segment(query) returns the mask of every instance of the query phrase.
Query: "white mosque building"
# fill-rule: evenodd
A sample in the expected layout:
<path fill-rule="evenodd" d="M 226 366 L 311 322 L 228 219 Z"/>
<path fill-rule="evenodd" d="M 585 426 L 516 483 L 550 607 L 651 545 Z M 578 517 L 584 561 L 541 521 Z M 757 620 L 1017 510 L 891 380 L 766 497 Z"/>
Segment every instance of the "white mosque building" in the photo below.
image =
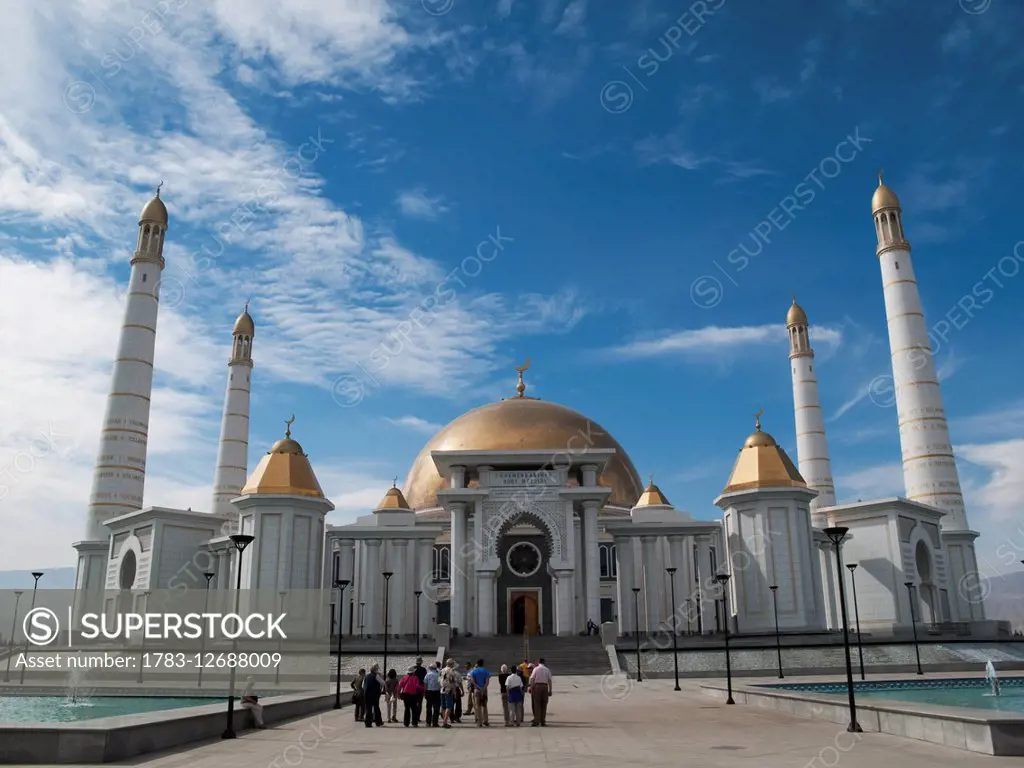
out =
<path fill-rule="evenodd" d="M 204 584 L 201 571 L 214 573 L 213 589 L 233 590 L 240 566 L 243 590 L 330 590 L 339 579 L 350 583 L 340 607 L 333 589 L 331 624 L 345 635 L 424 634 L 443 624 L 456 633 L 576 635 L 592 621 L 617 623 L 618 634 L 665 631 L 675 614 L 679 631 L 716 632 L 719 622 L 720 572 L 727 572 L 730 629 L 743 633 L 774 631 L 775 612 L 783 631 L 812 632 L 841 628 L 835 548 L 824 530 L 840 526 L 850 529 L 842 547 L 846 588 L 856 579 L 861 627 L 882 632 L 909 626 L 912 619 L 928 623 L 985 621 L 984 607 L 976 588 L 975 531 L 970 531 L 898 198 L 880 179 L 871 202 L 890 338 L 906 497 L 836 504 L 807 316 L 794 300 L 787 315 L 797 440 L 797 465 L 757 421 L 716 501 L 722 520 L 698 520 L 672 505 L 654 483 L 643 485 L 629 455 L 598 423 L 566 407 L 527 396 L 521 367 L 516 395 L 472 410 L 445 426 L 423 447 L 402 487 L 388 488 L 377 508 L 348 525 L 328 526 L 324 517 L 335 507 L 324 495 L 306 453 L 288 429 L 250 473 L 247 465 L 254 323 L 246 308 L 233 326 L 219 451 L 208 512 L 143 506 L 155 339 L 168 212 L 158 193 L 142 210 L 125 311 L 87 516 L 85 540 L 78 542 L 77 610 L 95 610 L 119 596 Z M 239 557 L 229 535 L 252 534 L 254 542 Z"/>

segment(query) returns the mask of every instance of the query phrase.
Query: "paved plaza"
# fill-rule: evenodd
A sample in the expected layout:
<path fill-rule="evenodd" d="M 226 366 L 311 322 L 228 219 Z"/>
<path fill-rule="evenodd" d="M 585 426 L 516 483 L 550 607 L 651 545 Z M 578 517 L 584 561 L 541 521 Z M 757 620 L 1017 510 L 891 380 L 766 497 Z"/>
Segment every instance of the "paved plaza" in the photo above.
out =
<path fill-rule="evenodd" d="M 407 729 L 399 724 L 370 729 L 354 722 L 352 710 L 348 708 L 241 735 L 237 740 L 207 743 L 156 756 L 137 758 L 127 763 L 151 768 L 289 768 L 366 763 L 378 768 L 429 765 L 532 768 L 567 766 L 725 766 L 748 765 L 760 768 L 802 768 L 813 766 L 926 768 L 1024 765 L 1022 759 L 984 756 L 878 733 L 864 733 L 858 741 L 836 724 L 787 716 L 741 705 L 725 706 L 699 693 L 697 681 L 683 681 L 683 692 L 673 692 L 673 680 L 651 680 L 639 684 L 609 683 L 597 677 L 556 678 L 547 728 L 504 728 L 498 699 L 492 697 L 492 726 L 486 730 L 467 724 L 449 729 Z"/>

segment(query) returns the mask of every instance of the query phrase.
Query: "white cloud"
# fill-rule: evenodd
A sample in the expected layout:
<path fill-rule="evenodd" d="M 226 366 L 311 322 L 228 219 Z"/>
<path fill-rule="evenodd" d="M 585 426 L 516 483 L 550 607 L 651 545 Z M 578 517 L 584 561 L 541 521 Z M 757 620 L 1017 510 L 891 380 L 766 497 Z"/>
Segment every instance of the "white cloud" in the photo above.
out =
<path fill-rule="evenodd" d="M 409 415 L 396 418 L 385 417 L 386 421 L 391 424 L 418 432 L 432 435 L 441 429 L 442 425 L 433 423 L 416 416 Z"/>
<path fill-rule="evenodd" d="M 206 507 L 220 415 L 228 327 L 250 294 L 257 323 L 258 408 L 260 393 L 284 382 L 329 386 L 337 374 L 392 338 L 388 369 L 376 372 L 381 383 L 457 396 L 446 383 L 456 379 L 470 388 L 494 368 L 503 342 L 514 335 L 567 330 L 586 311 L 576 294 L 509 296 L 484 293 L 472 276 L 457 271 L 445 288 L 440 284 L 474 249 L 443 264 L 408 250 L 387 231 L 368 225 L 324 196 L 323 164 L 337 162 L 354 135 L 343 126 L 289 125 L 309 138 L 290 145 L 270 134 L 234 96 L 232 76 L 264 87 L 307 83 L 374 90 L 387 100 L 405 97 L 415 81 L 400 64 L 412 53 L 428 52 L 444 41 L 435 35 L 409 32 L 385 0 L 367 0 L 354 6 L 321 0 L 299 0 L 284 7 L 265 0 L 184 4 L 136 45 L 128 38 L 148 13 L 121 0 L 53 0 L 5 9 L 0 46 L 20 71 L 0 93 L 0 214 L 20 232 L 0 236 L 0 426 L 0 468 L 17 458 L 50 430 L 61 449 L 33 459 L 30 471 L 17 472 L 0 504 L 7 540 L 0 557 L 11 569 L 53 563 L 54 542 L 72 542 L 80 536 L 115 347 L 138 209 L 161 178 L 170 215 L 151 420 L 146 504 Z M 370 136 L 363 145 L 365 165 L 394 160 L 402 150 L 386 137 Z M 362 486 L 345 481 L 331 487 L 335 502 L 367 508 L 362 497 L 345 501 Z M 425 300 L 451 288 L 429 315 L 412 314 Z M 257 196 L 262 206 L 240 224 L 228 223 Z M 206 261 L 199 247 L 225 255 Z M 493 256 L 504 259 L 514 240 Z M 268 91 L 265 98 L 291 99 Z"/>
<path fill-rule="evenodd" d="M 788 100 L 793 97 L 795 91 L 782 85 L 777 78 L 769 77 L 756 79 L 753 86 L 755 91 L 762 103 L 767 104 Z"/>
<path fill-rule="evenodd" d="M 839 503 L 851 503 L 878 499 L 906 496 L 902 468 L 898 460 L 894 462 L 865 467 L 849 473 L 835 475 L 835 481 Z"/>
<path fill-rule="evenodd" d="M 427 220 L 435 220 L 450 209 L 445 205 L 442 196 L 431 196 L 422 188 L 404 191 L 399 194 L 396 202 L 403 214 L 412 218 Z"/>
<path fill-rule="evenodd" d="M 561 34 L 571 36 L 579 36 L 583 34 L 587 5 L 586 0 L 573 0 L 566 8 L 559 24 L 555 31 L 556 34 Z"/>
<path fill-rule="evenodd" d="M 614 348 L 610 352 L 615 355 L 633 359 L 672 356 L 696 356 L 725 355 L 759 345 L 785 346 L 788 337 L 784 325 L 768 324 L 759 326 L 721 327 L 715 326 L 666 333 L 649 339 L 639 340 Z M 833 349 L 842 342 L 841 330 L 822 326 L 815 326 L 814 341 L 816 345 Z"/>

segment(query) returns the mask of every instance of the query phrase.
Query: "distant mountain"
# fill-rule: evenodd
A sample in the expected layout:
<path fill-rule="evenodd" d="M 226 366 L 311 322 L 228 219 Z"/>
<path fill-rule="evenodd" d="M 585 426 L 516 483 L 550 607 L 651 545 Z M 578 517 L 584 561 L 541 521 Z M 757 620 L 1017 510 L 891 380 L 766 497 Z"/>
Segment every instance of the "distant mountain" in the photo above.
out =
<path fill-rule="evenodd" d="M 39 582 L 39 589 L 74 589 L 76 579 L 76 569 L 72 567 L 59 567 L 50 569 L 40 568 L 44 575 Z M 0 590 L 31 589 L 35 582 L 30 571 L 0 571 Z"/>
<path fill-rule="evenodd" d="M 986 616 L 991 619 L 1010 621 L 1015 630 L 1024 631 L 1024 571 L 1018 571 L 986 580 L 989 589 L 985 603 Z"/>

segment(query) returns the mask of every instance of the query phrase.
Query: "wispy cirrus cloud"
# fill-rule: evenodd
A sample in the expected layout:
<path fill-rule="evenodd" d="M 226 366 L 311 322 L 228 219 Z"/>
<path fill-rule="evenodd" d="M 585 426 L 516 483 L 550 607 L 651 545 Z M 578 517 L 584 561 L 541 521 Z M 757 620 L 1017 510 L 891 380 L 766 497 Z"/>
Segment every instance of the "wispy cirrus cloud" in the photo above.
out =
<path fill-rule="evenodd" d="M 414 189 L 403 191 L 398 196 L 396 202 L 402 213 L 409 217 L 424 220 L 435 220 L 448 211 L 449 207 L 445 203 L 443 197 L 439 195 L 429 195 L 422 186 Z"/>
<path fill-rule="evenodd" d="M 428 434 L 434 434 L 442 428 L 443 426 L 412 415 L 397 417 L 398 418 L 385 417 L 385 421 L 393 425 L 421 433 Z"/>
<path fill-rule="evenodd" d="M 784 325 L 768 324 L 767 325 L 730 327 L 710 326 L 702 328 L 668 332 L 608 349 L 609 354 L 628 359 L 717 355 L 740 351 L 755 346 L 773 345 L 785 348 L 788 338 Z M 815 325 L 814 340 L 816 345 L 827 348 L 836 348 L 842 343 L 842 332 L 838 329 Z"/>

